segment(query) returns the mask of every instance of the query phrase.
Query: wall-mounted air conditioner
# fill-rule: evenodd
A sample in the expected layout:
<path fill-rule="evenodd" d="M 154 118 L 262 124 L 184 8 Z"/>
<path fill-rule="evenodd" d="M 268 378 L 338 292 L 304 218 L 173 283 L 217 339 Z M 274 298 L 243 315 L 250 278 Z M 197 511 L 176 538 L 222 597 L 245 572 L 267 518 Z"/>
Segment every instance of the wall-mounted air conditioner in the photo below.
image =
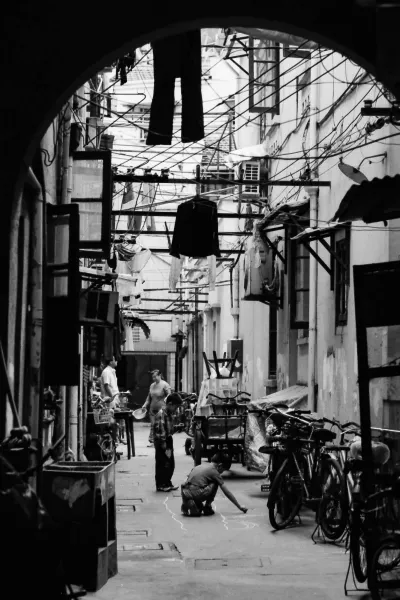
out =
<path fill-rule="evenodd" d="M 274 258 L 273 251 L 267 246 L 261 242 L 256 246 L 252 243 L 245 253 L 243 266 L 244 272 L 244 300 L 257 300 L 266 295 L 265 290 L 264 283 L 273 281 L 274 275 Z"/>
<path fill-rule="evenodd" d="M 242 187 L 242 197 L 249 197 L 254 198 L 260 196 L 260 184 L 246 184 L 245 181 L 260 181 L 261 169 L 260 161 L 256 160 L 253 161 L 246 161 L 242 163 L 243 175 L 243 179 L 244 183 Z"/>

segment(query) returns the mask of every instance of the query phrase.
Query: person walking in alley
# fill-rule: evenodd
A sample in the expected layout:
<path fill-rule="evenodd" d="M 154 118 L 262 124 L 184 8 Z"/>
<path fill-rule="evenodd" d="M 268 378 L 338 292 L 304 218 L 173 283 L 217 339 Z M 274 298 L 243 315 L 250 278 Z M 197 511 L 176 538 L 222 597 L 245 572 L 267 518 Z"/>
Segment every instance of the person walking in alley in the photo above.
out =
<path fill-rule="evenodd" d="M 144 409 L 148 410 L 150 419 L 150 424 L 149 447 L 152 447 L 154 442 L 154 421 L 157 414 L 161 408 L 165 406 L 165 399 L 171 392 L 171 387 L 166 381 L 162 379 L 162 373 L 158 370 L 153 370 L 151 374 L 153 382 L 150 386 L 149 392 L 143 407 Z"/>
<path fill-rule="evenodd" d="M 178 393 L 172 393 L 167 397 L 165 402 L 156 415 L 154 421 L 155 470 L 156 490 L 166 492 L 178 489 L 178 486 L 174 486 L 171 482 L 175 467 L 173 444 L 173 434 L 177 431 L 181 431 L 181 427 L 175 427 L 173 423 L 173 416 L 177 409 L 182 403 L 182 399 Z"/>
<path fill-rule="evenodd" d="M 215 514 L 212 505 L 219 486 L 230 501 L 240 510 L 245 514 L 248 509 L 244 506 L 239 504 L 235 497 L 227 487 L 222 477 L 224 471 L 229 469 L 230 463 L 229 456 L 217 452 L 212 458 L 210 463 L 201 464 L 193 468 L 186 481 L 181 487 L 182 493 L 182 501 L 181 511 L 184 516 L 209 516 Z"/>

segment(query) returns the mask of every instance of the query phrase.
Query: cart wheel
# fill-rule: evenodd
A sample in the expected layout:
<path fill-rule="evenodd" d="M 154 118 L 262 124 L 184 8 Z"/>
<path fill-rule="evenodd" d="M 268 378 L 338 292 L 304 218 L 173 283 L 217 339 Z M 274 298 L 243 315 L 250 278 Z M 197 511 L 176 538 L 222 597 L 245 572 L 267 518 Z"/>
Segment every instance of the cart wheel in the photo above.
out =
<path fill-rule="evenodd" d="M 202 460 L 202 434 L 201 430 L 197 429 L 195 431 L 195 443 L 194 456 L 194 460 L 195 466 L 197 466 L 201 464 Z"/>

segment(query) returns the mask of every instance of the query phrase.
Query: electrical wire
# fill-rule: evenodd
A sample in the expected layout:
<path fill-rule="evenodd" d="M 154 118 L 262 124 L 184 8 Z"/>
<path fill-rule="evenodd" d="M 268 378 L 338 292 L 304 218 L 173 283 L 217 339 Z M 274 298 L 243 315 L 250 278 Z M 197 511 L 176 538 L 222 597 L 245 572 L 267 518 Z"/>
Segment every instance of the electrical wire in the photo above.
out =
<path fill-rule="evenodd" d="M 259 79 L 275 69 L 277 65 L 275 65 L 268 70 L 268 71 L 263 73 L 256 77 L 251 81 L 247 83 L 239 90 L 234 94 L 237 95 L 242 92 L 249 87 L 251 83 L 255 83 Z M 293 65 L 286 70 L 277 77 L 265 83 L 262 88 L 268 87 L 275 82 L 281 80 L 282 76 L 297 68 L 298 68 L 298 63 L 297 65 Z M 248 98 L 245 98 L 235 105 L 235 115 L 234 120 L 241 116 L 247 113 L 247 108 L 243 111 L 237 114 L 236 112 L 237 107 L 244 103 L 248 101 Z M 275 92 L 255 103 L 254 106 L 263 102 L 273 96 L 276 93 Z M 281 66 L 285 60 L 288 60 L 288 56 L 279 61 L 279 65 Z M 259 114 L 255 118 L 249 119 L 249 123 L 259 118 Z M 161 161 L 154 166 L 154 169 L 165 161 Z M 237 131 L 248 123 L 244 123 L 244 124 L 235 130 Z M 223 126 L 215 128 L 214 133 Z M 216 120 L 215 118 L 211 123 L 215 122 Z M 290 83 L 295 80 L 292 80 L 286 84 Z M 299 62 L 304 62 L 305 58 L 303 60 Z M 189 147 L 194 143 L 190 143 Z M 180 164 L 181 161 L 175 164 Z M 175 155 L 179 154 L 178 151 Z M 203 139 L 207 138 L 205 136 Z"/>

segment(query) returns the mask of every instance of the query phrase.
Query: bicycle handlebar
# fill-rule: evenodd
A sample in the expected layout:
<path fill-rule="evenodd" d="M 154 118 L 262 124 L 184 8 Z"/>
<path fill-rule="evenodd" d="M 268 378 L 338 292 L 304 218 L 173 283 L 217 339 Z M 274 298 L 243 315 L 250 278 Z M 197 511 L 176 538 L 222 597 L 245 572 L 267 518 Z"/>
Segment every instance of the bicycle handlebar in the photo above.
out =
<path fill-rule="evenodd" d="M 240 392 L 234 396 L 230 397 L 221 397 L 216 395 L 212 393 L 207 394 L 207 398 L 212 397 L 219 399 L 219 400 L 230 401 L 234 400 L 240 396 L 245 395 L 246 395 L 250 397 L 252 395 L 246 392 Z"/>
<path fill-rule="evenodd" d="M 350 421 L 350 422 L 345 423 L 341 425 L 342 430 L 343 429 L 347 429 L 347 428 L 352 426 L 357 428 L 360 429 L 360 425 L 354 422 Z"/>

